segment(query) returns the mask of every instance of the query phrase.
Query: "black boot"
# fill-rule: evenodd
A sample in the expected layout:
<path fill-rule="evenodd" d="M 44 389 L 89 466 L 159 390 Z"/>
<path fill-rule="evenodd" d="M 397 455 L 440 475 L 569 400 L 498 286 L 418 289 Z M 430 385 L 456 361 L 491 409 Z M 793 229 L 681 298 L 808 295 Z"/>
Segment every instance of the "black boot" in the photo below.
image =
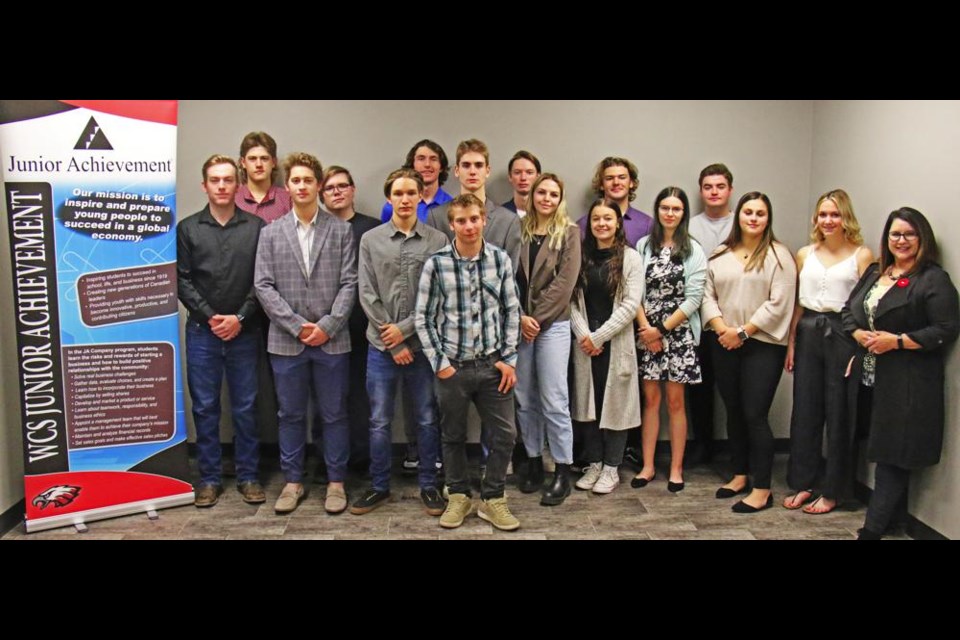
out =
<path fill-rule="evenodd" d="M 541 490 L 544 480 L 544 473 L 542 456 L 528 458 L 526 466 L 526 471 L 519 484 L 519 488 L 522 493 L 531 493 Z"/>
<path fill-rule="evenodd" d="M 569 471 L 570 465 L 564 464 L 555 464 L 555 474 L 551 485 L 544 490 L 540 504 L 544 506 L 554 506 L 562 504 L 571 492 L 571 486 L 569 478 Z"/>

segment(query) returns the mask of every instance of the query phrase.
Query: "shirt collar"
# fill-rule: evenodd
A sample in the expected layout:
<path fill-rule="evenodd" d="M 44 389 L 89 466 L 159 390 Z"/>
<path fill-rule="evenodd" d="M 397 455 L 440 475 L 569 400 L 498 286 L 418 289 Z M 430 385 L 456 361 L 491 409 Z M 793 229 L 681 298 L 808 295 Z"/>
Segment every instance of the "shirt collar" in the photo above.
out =
<path fill-rule="evenodd" d="M 309 221 L 308 226 L 315 227 L 319 219 L 320 207 L 318 206 L 317 210 L 314 215 L 313 218 Z M 293 218 L 294 224 L 296 229 L 300 228 L 301 222 L 299 218 L 296 214 L 295 210 L 292 209 L 293 214 Z"/>
<path fill-rule="evenodd" d="M 461 256 L 457 250 L 455 240 L 450 243 L 451 250 L 453 255 L 456 260 L 473 261 L 478 261 L 480 258 L 485 256 L 487 251 L 487 246 L 484 238 L 482 240 L 481 249 L 476 256 L 469 258 Z"/>

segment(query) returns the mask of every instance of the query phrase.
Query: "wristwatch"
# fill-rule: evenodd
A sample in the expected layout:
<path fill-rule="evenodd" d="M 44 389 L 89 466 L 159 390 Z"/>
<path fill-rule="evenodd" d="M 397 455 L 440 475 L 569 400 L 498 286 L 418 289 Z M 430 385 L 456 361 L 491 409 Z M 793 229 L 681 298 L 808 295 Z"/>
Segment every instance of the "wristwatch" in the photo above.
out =
<path fill-rule="evenodd" d="M 740 339 L 743 342 L 747 341 L 750 337 L 742 326 L 737 328 L 737 334 Z"/>
<path fill-rule="evenodd" d="M 236 314 L 235 314 L 238 319 L 238 321 L 242 323 L 244 321 L 245 317 L 245 316 L 239 313 L 238 313 Z"/>

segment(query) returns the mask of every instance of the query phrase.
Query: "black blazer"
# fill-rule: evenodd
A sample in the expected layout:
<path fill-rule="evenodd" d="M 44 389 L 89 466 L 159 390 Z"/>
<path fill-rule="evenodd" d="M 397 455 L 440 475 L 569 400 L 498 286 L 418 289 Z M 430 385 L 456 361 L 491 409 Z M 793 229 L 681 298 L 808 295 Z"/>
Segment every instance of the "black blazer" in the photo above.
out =
<path fill-rule="evenodd" d="M 960 328 L 960 304 L 957 291 L 946 272 L 939 265 L 930 265 L 923 270 L 906 278 L 905 287 L 896 282 L 880 300 L 874 322 L 876 329 L 897 334 L 904 333 L 923 347 L 919 350 L 893 350 L 876 357 L 876 371 L 867 455 L 869 461 L 893 464 L 910 470 L 936 464 L 940 458 L 944 421 L 944 368 L 945 346 L 957 339 Z M 844 329 L 849 333 L 859 329 L 870 330 L 863 301 L 881 275 L 877 264 L 873 264 L 863 274 L 842 311 Z M 849 410 L 856 417 L 856 397 L 860 387 L 863 358 L 868 352 L 858 345 L 851 377 Z"/>

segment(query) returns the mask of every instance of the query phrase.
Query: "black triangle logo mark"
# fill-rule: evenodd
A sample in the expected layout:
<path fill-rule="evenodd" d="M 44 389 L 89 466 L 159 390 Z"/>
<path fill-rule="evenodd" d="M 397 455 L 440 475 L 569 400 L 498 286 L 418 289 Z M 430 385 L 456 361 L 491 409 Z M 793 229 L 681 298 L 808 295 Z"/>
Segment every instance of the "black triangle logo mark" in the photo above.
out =
<path fill-rule="evenodd" d="M 91 117 L 74 148 L 76 150 L 112 150 L 113 148 L 111 144 L 94 118 Z"/>

